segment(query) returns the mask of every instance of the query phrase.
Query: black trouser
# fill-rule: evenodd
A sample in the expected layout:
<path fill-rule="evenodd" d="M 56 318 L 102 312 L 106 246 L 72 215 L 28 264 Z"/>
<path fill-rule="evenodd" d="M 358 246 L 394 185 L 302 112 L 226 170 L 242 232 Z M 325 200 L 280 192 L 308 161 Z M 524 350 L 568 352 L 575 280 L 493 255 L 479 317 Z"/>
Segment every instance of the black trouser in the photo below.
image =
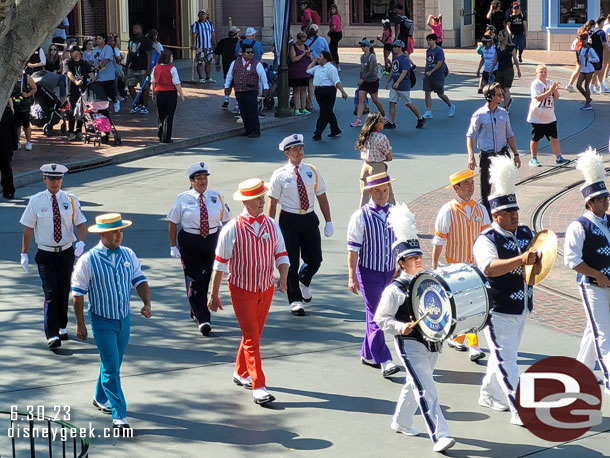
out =
<path fill-rule="evenodd" d="M 197 234 L 191 234 L 181 230 L 178 235 L 178 241 L 181 255 L 185 278 L 187 296 L 191 311 L 191 313 L 196 319 L 199 324 L 207 322 L 211 322 L 211 317 L 210 312 L 207 307 L 207 298 L 210 280 L 212 272 L 218 235 L 218 232 L 212 234 L 205 238 Z"/>
<path fill-rule="evenodd" d="M 282 231 L 290 263 L 287 280 L 287 294 L 289 303 L 303 300 L 299 285 L 299 281 L 307 286 L 311 285 L 312 278 L 318 270 L 322 261 L 321 240 L 319 229 L 319 220 L 315 212 L 304 214 L 294 214 L 282 211 L 279 218 L 279 225 Z M 298 269 L 302 258 L 304 264 Z"/>
<path fill-rule="evenodd" d="M 160 91 L 156 93 L 159 124 L 158 133 L 159 140 L 163 143 L 168 143 L 171 141 L 172 133 L 173 119 L 177 104 L 177 91 Z"/>
<path fill-rule="evenodd" d="M 481 151 L 480 156 L 480 160 L 479 165 L 480 169 L 481 189 L 481 202 L 486 208 L 489 214 L 491 215 L 488 199 L 491 189 L 491 184 L 489 180 L 489 168 L 491 163 L 490 159 L 495 156 L 504 155 L 510 158 L 510 155 L 507 149 L 505 149 L 499 152 L 489 152 Z"/>
<path fill-rule="evenodd" d="M 47 339 L 59 336 L 59 328 L 66 328 L 68 321 L 68 303 L 70 288 L 70 281 L 75 257 L 74 254 L 74 249 L 71 247 L 63 252 L 48 252 L 39 249 L 35 257 L 40 277 L 42 281 L 42 286 L 44 294 L 44 328 Z"/>
<path fill-rule="evenodd" d="M 319 115 L 316 126 L 316 131 L 313 133 L 317 136 L 321 136 L 327 125 L 330 124 L 331 135 L 340 131 L 336 117 L 333 111 L 336 98 L 336 92 L 337 90 L 335 86 L 321 86 L 315 88 L 315 96 L 320 108 Z"/>
<path fill-rule="evenodd" d="M 74 112 L 76 104 L 79 100 L 81 95 L 78 90 L 71 90 L 68 96 L 69 107 L 70 109 L 68 113 L 68 131 L 74 133 L 75 122 L 76 124 L 77 133 L 81 131 L 83 124 L 82 118 L 77 121 L 74 115 Z"/>
<path fill-rule="evenodd" d="M 258 105 L 257 98 L 258 90 L 253 90 L 255 91 L 236 92 L 236 97 L 243 122 L 246 134 L 260 134 L 260 125 L 258 117 Z"/>
<path fill-rule="evenodd" d="M 4 197 L 13 196 L 15 192 L 11 162 L 12 163 L 13 152 L 9 150 L 8 152 L 6 147 L 0 147 L 0 184 L 2 187 L 2 192 Z M 11 145 L 7 148 L 10 149 Z"/>
<path fill-rule="evenodd" d="M 342 32 L 329 32 L 330 41 L 329 46 L 330 53 L 333 60 L 335 64 L 339 64 L 338 46 L 339 42 L 342 38 Z"/>

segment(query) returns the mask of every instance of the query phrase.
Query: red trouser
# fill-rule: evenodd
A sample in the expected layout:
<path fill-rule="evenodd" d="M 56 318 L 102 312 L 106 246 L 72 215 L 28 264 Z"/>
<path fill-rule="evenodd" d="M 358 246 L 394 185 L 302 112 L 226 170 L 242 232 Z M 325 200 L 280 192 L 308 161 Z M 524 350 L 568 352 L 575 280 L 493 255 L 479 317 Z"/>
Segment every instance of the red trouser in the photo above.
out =
<path fill-rule="evenodd" d="M 233 306 L 242 334 L 242 338 L 236 359 L 235 372 L 241 377 L 251 376 L 253 389 L 261 388 L 266 386 L 260 354 L 260 339 L 267 317 L 272 299 L 274 290 L 273 286 L 262 292 L 252 292 L 237 287 L 229 283 L 229 290 Z"/>

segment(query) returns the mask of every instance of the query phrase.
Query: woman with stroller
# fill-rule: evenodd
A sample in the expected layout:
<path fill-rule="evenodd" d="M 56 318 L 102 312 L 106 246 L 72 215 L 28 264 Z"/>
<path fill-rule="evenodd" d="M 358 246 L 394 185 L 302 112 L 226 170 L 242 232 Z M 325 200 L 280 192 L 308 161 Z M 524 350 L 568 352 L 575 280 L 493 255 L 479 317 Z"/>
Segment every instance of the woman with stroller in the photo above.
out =
<path fill-rule="evenodd" d="M 59 93 L 61 101 L 63 102 L 66 95 L 66 78 L 62 71 L 63 69 L 63 63 L 60 57 L 59 49 L 56 43 L 52 43 L 48 49 L 48 55 L 44 69 L 52 73 L 59 74 L 60 76 L 58 80 Z"/>
<path fill-rule="evenodd" d="M 81 96 L 81 92 L 86 86 L 90 82 L 95 80 L 95 76 L 89 63 L 82 59 L 81 49 L 75 43 L 69 46 L 70 58 L 65 61 L 64 66 L 64 72 L 69 80 L 68 91 L 68 100 L 70 110 L 68 114 L 68 141 L 80 140 L 83 122 L 79 115 L 78 120 L 75 112 L 76 106 Z M 75 123 L 76 125 L 76 133 L 75 130 Z"/>
<path fill-rule="evenodd" d="M 94 39 L 91 37 L 87 37 L 85 40 L 83 45 L 82 58 L 86 61 L 92 66 L 94 66 L 95 62 L 94 61 L 94 51 L 93 53 L 94 45 Z"/>
<path fill-rule="evenodd" d="M 151 74 L 151 81 L 152 97 L 157 103 L 158 115 L 159 121 L 158 136 L 161 143 L 171 143 L 173 119 L 177 103 L 177 95 L 179 94 L 182 102 L 184 102 L 184 97 L 177 69 L 172 65 L 173 57 L 171 50 L 167 49 L 161 53 L 158 63 L 154 68 Z"/>

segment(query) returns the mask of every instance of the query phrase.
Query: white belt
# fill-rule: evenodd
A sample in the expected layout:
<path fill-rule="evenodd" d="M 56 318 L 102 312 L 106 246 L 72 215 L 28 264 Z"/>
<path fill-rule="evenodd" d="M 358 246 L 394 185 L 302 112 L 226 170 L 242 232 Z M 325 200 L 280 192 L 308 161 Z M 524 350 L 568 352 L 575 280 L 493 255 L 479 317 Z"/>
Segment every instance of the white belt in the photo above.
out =
<path fill-rule="evenodd" d="M 69 243 L 63 246 L 54 246 L 38 245 L 38 249 L 43 251 L 52 252 L 62 252 L 72 247 L 72 243 Z"/>
<path fill-rule="evenodd" d="M 196 235 L 200 235 L 200 229 L 198 228 L 194 229 L 196 228 L 190 229 L 192 228 L 183 228 L 185 227 L 181 228 L 186 232 L 190 234 Z M 218 228 L 217 227 L 215 228 L 210 228 L 208 234 L 209 235 L 211 235 L 217 232 Z"/>

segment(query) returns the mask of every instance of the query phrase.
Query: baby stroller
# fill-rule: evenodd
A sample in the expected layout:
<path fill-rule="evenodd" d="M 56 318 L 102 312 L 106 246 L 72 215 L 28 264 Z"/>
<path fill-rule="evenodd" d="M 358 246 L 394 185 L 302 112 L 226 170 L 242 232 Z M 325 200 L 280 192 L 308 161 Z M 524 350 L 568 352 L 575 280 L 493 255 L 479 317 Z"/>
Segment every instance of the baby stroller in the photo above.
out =
<path fill-rule="evenodd" d="M 114 145 L 121 145 L 121 139 L 112 121 L 108 110 L 109 104 L 103 85 L 97 81 L 88 84 L 81 94 L 79 111 L 80 109 L 84 127 L 83 143 L 89 143 L 93 142 L 94 146 L 99 146 L 103 143 L 107 144 L 111 133 L 113 135 Z"/>
<path fill-rule="evenodd" d="M 43 133 L 47 136 L 53 135 L 53 129 L 55 125 L 62 121 L 60 129 L 63 135 L 66 131 L 65 103 L 62 103 L 55 94 L 55 90 L 58 86 L 61 75 L 43 70 L 32 74 L 32 78 L 36 83 L 38 89 L 34 96 L 34 100 L 30 110 L 30 121 L 34 126 L 43 128 Z"/>
<path fill-rule="evenodd" d="M 265 70 L 269 86 L 268 95 L 263 99 L 262 104 L 259 104 L 259 112 L 262 111 L 263 107 L 269 110 L 272 110 L 275 104 L 274 98 L 277 97 L 278 87 L 278 78 L 277 71 L 273 70 L 267 63 L 262 63 L 263 67 Z"/>

